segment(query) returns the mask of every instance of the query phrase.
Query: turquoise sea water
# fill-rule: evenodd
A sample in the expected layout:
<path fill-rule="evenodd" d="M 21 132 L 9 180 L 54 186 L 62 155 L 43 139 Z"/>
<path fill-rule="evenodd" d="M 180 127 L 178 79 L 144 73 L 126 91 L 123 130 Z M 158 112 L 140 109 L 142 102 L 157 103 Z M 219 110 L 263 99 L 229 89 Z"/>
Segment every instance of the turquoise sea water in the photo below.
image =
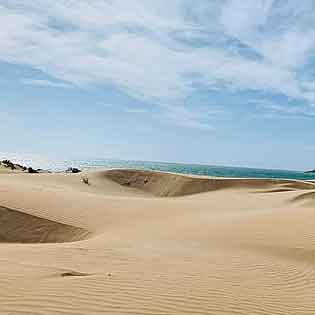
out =
<path fill-rule="evenodd" d="M 307 174 L 301 171 L 275 170 L 238 167 L 218 166 L 191 164 L 156 162 L 132 161 L 119 160 L 101 159 L 72 160 L 52 161 L 33 159 L 14 159 L 17 161 L 24 164 L 37 168 L 49 169 L 55 171 L 62 171 L 69 167 L 76 167 L 84 169 L 121 168 L 143 169 L 164 171 L 188 174 L 225 177 L 246 178 L 275 178 L 288 179 L 311 180 L 315 180 L 315 174 Z"/>

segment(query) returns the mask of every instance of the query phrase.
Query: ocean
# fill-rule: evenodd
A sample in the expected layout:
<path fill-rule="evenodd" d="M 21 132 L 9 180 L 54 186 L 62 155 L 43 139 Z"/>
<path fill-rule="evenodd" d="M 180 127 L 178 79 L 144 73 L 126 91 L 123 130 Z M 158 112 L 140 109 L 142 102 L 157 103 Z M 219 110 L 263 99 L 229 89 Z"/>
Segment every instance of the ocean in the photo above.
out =
<path fill-rule="evenodd" d="M 37 158 L 26 158 L 16 157 L 11 159 L 19 163 L 36 168 L 48 169 L 52 171 L 62 171 L 70 167 L 76 167 L 82 169 L 127 168 L 133 169 L 152 170 L 164 171 L 187 174 L 224 177 L 239 178 L 271 178 L 286 179 L 309 180 L 315 180 L 315 174 L 305 173 L 301 171 L 280 170 L 237 167 L 206 165 L 192 164 L 159 162 L 139 161 L 118 160 L 106 159 L 93 159 L 77 160 L 73 159 L 61 160 L 45 160 Z"/>

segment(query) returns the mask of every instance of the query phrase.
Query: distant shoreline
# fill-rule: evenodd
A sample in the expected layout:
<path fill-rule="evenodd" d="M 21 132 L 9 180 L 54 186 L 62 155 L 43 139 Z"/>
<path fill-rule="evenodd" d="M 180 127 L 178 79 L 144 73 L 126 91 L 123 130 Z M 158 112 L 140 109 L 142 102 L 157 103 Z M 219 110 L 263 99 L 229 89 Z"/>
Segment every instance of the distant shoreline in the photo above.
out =
<path fill-rule="evenodd" d="M 139 161 L 130 161 L 106 159 L 90 159 L 86 160 L 76 160 L 54 161 L 45 162 L 36 160 L 32 161 L 28 160 L 26 165 L 35 169 L 36 170 L 39 168 L 52 172 L 63 172 L 69 168 L 76 168 L 84 170 L 93 169 L 111 169 L 115 168 L 130 169 L 139 169 L 172 172 L 183 174 L 235 178 L 271 178 L 303 180 L 315 180 L 315 173 L 311 172 L 295 171 L 286 170 L 262 169 L 243 167 L 219 166 L 192 164 L 157 162 Z"/>

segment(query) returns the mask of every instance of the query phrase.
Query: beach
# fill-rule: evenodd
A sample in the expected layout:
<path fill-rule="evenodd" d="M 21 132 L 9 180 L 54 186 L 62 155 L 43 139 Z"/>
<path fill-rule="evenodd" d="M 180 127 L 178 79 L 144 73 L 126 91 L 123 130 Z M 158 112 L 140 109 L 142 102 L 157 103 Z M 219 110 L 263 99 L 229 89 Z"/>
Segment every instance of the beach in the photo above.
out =
<path fill-rule="evenodd" d="M 312 181 L 265 179 L 224 178 L 187 175 L 153 171 L 118 169 L 102 171 L 87 171 L 77 174 L 55 173 L 29 174 L 0 169 L 0 314 L 245 314 L 293 314 L 315 314 L 315 228 L 315 185 Z M 84 184 L 82 178 L 89 179 Z"/>

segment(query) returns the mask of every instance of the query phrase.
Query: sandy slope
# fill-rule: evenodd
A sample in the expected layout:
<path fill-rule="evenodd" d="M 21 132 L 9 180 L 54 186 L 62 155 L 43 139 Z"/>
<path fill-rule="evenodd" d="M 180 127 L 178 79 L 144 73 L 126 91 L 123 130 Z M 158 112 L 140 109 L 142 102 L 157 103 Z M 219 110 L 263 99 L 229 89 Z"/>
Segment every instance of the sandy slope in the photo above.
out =
<path fill-rule="evenodd" d="M 12 170 L 10 168 L 6 167 L 5 166 L 0 164 L 0 174 L 7 174 L 18 173 L 22 173 L 22 171 L 20 169 Z"/>
<path fill-rule="evenodd" d="M 88 173 L 91 185 L 82 184 L 80 174 L 0 174 L 0 314 L 247 314 L 315 314 L 315 184 L 310 182 L 263 180 L 218 179 L 153 172 L 118 170 Z"/>

